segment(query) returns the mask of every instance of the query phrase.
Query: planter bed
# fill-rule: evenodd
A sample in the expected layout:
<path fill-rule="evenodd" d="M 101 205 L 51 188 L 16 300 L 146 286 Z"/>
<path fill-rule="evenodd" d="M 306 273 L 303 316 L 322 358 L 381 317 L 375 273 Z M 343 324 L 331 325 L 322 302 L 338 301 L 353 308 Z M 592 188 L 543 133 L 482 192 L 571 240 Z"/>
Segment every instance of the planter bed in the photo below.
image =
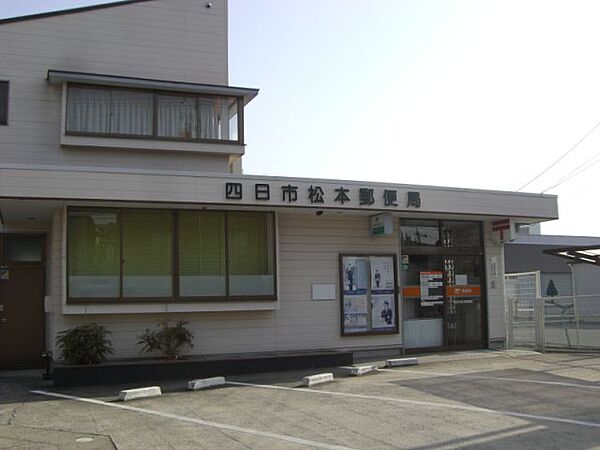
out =
<path fill-rule="evenodd" d="M 176 360 L 147 359 L 115 360 L 96 365 L 55 365 L 53 372 L 53 387 L 62 387 L 98 385 L 164 380 L 182 378 L 189 379 L 276 371 L 349 365 L 353 363 L 353 352 L 331 351 L 320 351 L 318 352 L 286 352 L 234 355 L 216 355 L 203 357 L 199 356 L 195 357 L 189 356 L 184 359 Z"/>

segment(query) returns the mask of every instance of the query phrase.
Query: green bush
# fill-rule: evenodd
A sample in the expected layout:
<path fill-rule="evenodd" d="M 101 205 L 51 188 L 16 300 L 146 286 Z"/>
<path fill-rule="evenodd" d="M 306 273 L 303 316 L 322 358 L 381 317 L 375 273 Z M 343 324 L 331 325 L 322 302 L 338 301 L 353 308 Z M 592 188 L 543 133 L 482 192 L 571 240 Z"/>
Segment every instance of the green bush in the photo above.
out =
<path fill-rule="evenodd" d="M 141 352 L 148 352 L 160 351 L 166 359 L 178 359 L 180 355 L 180 348 L 183 346 L 193 347 L 193 340 L 194 332 L 185 327 L 189 322 L 181 321 L 174 322 L 169 320 L 158 321 L 159 329 L 152 331 L 148 329 L 139 337 L 138 345 L 142 346 Z"/>
<path fill-rule="evenodd" d="M 58 347 L 62 352 L 62 358 L 69 364 L 97 364 L 105 360 L 107 355 L 113 352 L 111 342 L 106 338 L 109 333 L 105 327 L 94 323 L 90 323 L 59 332 L 56 338 L 56 343 Z"/>

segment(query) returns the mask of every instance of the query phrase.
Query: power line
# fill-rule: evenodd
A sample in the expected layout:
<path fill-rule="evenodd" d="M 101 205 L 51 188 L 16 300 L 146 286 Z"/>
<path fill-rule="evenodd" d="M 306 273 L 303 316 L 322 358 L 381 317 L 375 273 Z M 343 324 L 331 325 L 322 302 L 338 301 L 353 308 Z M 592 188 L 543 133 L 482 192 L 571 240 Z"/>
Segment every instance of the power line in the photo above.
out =
<path fill-rule="evenodd" d="M 562 155 L 555 161 L 526 183 L 516 191 L 520 191 L 539 178 L 552 168 L 557 164 L 569 154 L 582 142 L 600 126 L 600 121 L 595 126 L 590 129 L 581 139 L 566 152 Z"/>
<path fill-rule="evenodd" d="M 595 155 L 588 159 L 561 178 L 554 184 L 549 187 L 545 189 L 541 192 L 542 194 L 566 182 L 590 168 L 596 164 L 600 162 L 600 152 L 595 154 Z"/>

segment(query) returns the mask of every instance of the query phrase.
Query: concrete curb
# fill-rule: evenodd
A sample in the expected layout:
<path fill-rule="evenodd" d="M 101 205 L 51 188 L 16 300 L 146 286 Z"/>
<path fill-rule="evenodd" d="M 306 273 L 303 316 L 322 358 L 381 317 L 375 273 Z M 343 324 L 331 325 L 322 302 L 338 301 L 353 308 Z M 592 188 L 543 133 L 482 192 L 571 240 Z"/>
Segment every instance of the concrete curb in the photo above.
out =
<path fill-rule="evenodd" d="M 146 398 L 158 396 L 162 395 L 161 387 L 157 386 L 150 386 L 152 387 L 134 388 L 136 389 L 121 390 L 119 394 L 119 400 L 124 401 L 129 401 L 142 398 Z"/>
<path fill-rule="evenodd" d="M 408 366 L 415 365 L 419 364 L 417 358 L 413 357 L 414 358 L 410 358 L 390 359 L 386 360 L 385 365 L 387 367 L 395 367 Z"/>
<path fill-rule="evenodd" d="M 345 366 L 338 368 L 341 370 L 348 376 L 358 376 L 377 372 L 378 368 L 376 365 L 363 365 L 361 366 Z"/>
<path fill-rule="evenodd" d="M 219 377 L 214 377 L 202 379 L 198 379 L 192 380 L 188 382 L 188 390 L 193 390 L 193 391 L 206 389 L 214 387 L 219 386 L 225 385 L 225 378 L 221 376 Z"/>
<path fill-rule="evenodd" d="M 332 373 L 323 373 L 321 374 L 317 374 L 309 376 L 305 376 L 302 381 L 304 386 L 310 387 L 314 385 L 333 381 L 334 377 Z"/>

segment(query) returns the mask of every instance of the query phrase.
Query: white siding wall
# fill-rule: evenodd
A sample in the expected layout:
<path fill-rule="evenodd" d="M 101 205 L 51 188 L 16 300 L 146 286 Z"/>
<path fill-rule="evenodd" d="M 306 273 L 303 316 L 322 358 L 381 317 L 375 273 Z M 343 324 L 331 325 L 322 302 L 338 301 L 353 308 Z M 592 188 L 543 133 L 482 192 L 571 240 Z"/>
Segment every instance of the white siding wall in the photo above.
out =
<path fill-rule="evenodd" d="M 62 315 L 60 310 L 64 293 L 64 241 L 63 214 L 56 214 L 51 240 L 56 244 L 55 258 L 52 270 L 52 291 L 56 313 L 50 329 L 58 331 L 86 322 L 94 321 L 104 325 L 111 331 L 111 338 L 115 351 L 114 357 L 135 357 L 140 355 L 135 343 L 146 327 L 153 328 L 157 321 L 165 318 L 184 319 L 190 322 L 190 326 L 195 332 L 195 345 L 190 354 L 213 354 L 312 349 L 385 347 L 390 346 L 398 348 L 401 343 L 401 334 L 361 337 L 340 337 L 340 300 L 324 301 L 311 301 L 311 283 L 339 283 L 338 254 L 345 252 L 377 252 L 396 253 L 397 236 L 373 238 L 368 235 L 368 217 L 324 216 L 285 214 L 279 215 L 279 287 L 281 306 L 279 310 L 267 312 L 258 311 L 218 313 L 146 314 Z"/>
<path fill-rule="evenodd" d="M 491 348 L 503 347 L 506 338 L 505 319 L 504 276 L 504 245 L 499 239 L 498 232 L 492 231 L 491 221 L 484 223 L 484 244 L 487 284 L 488 336 Z"/>
<path fill-rule="evenodd" d="M 47 278 L 47 288 L 45 305 L 46 317 L 46 348 L 55 352 L 55 347 L 56 325 L 59 320 L 62 313 L 62 293 L 64 292 L 65 278 L 65 265 L 66 253 L 64 221 L 65 210 L 61 208 L 55 211 L 52 218 L 52 222 L 48 238 L 48 248 L 46 276 Z"/>
<path fill-rule="evenodd" d="M 50 69 L 223 85 L 228 84 L 227 47 L 227 4 L 225 0 L 212 0 L 213 7 L 208 9 L 202 0 L 157 0 L 72 14 L 60 15 L 0 25 L 0 80 L 9 80 L 9 126 L 0 127 L 3 163 L 41 164 L 133 168 L 150 168 L 228 172 L 228 155 L 208 156 L 171 152 L 150 152 L 126 150 L 107 150 L 75 148 L 64 149 L 59 146 L 60 139 L 61 87 L 49 86 L 44 79 Z"/>
<path fill-rule="evenodd" d="M 340 337 L 340 304 L 339 299 L 331 301 L 311 301 L 311 287 L 312 283 L 325 284 L 336 283 L 339 297 L 339 253 L 397 253 L 398 243 L 397 228 L 392 236 L 382 237 L 369 236 L 368 216 L 325 215 L 321 216 L 309 215 L 282 214 L 279 218 L 280 240 L 279 244 L 281 293 L 282 303 L 280 310 L 275 312 L 277 327 L 277 345 L 279 349 L 310 348 L 377 347 L 401 344 L 401 334 L 374 336 Z"/>

